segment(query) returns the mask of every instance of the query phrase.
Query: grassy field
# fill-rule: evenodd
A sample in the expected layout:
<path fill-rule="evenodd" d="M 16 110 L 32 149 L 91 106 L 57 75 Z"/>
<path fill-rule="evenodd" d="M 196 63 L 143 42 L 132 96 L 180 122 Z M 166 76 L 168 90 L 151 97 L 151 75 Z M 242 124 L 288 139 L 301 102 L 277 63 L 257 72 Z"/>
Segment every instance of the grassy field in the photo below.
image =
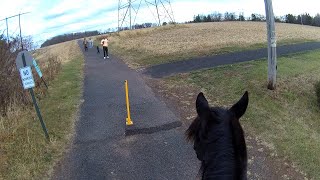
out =
<path fill-rule="evenodd" d="M 213 23 L 203 23 L 166 26 L 139 30 L 125 31 L 120 32 L 121 35 L 113 34 L 110 39 L 111 40 L 110 47 L 112 53 L 120 57 L 129 65 L 133 68 L 139 68 L 147 66 L 186 59 L 194 57 L 205 56 L 234 51 L 246 49 L 253 49 L 262 47 L 266 47 L 267 36 L 265 22 L 215 22 Z M 287 44 L 308 41 L 320 41 L 319 27 L 305 26 L 292 24 L 280 23 L 276 23 L 276 33 L 278 44 Z"/>
<path fill-rule="evenodd" d="M 50 142 L 46 141 L 37 116 L 33 107 L 24 108 L 17 105 L 12 108 L 6 117 L 0 117 L 0 139 L 1 143 L 0 154 L 0 179 L 48 179 L 55 163 L 62 155 L 72 135 L 75 120 L 77 115 L 77 111 L 79 106 L 82 89 L 82 82 L 83 56 L 75 41 L 60 44 L 55 47 L 50 47 L 47 49 L 42 49 L 34 54 L 36 59 L 40 60 L 44 64 L 45 57 L 52 53 L 58 56 L 62 62 L 62 69 L 55 79 L 49 84 L 49 94 L 38 102 L 44 120 L 48 129 L 50 137 Z"/>
<path fill-rule="evenodd" d="M 182 101 L 181 106 L 187 105 L 192 108 L 193 115 L 190 116 L 189 121 L 193 119 L 195 115 L 193 104 L 196 96 L 190 89 L 202 90 L 210 100 L 210 104 L 217 106 L 230 106 L 239 99 L 246 89 L 248 90 L 250 98 L 249 107 L 245 115 L 242 119 L 242 123 L 246 132 L 254 135 L 265 142 L 263 143 L 280 157 L 288 160 L 292 162 L 291 166 L 296 167 L 306 173 L 307 177 L 316 179 L 320 178 L 320 120 L 319 122 L 320 111 L 317 105 L 316 96 L 314 85 L 317 81 L 320 81 L 320 50 L 278 58 L 278 66 L 277 89 L 274 91 L 267 90 L 267 64 L 266 59 L 231 65 L 223 66 L 206 70 L 198 71 L 179 75 L 162 80 L 162 91 L 172 92 L 170 96 L 174 96 Z"/>

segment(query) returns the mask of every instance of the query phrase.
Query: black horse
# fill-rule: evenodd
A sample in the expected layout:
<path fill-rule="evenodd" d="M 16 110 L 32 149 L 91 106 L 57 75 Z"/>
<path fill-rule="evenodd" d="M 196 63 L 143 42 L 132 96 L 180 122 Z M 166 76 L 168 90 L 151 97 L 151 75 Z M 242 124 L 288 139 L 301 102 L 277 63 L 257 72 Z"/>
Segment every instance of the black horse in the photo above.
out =
<path fill-rule="evenodd" d="M 247 108 L 249 99 L 247 90 L 240 100 L 229 109 L 225 109 L 220 107 L 209 107 L 208 102 L 202 93 L 199 93 L 196 102 L 196 108 L 198 116 L 192 123 L 186 132 L 188 139 L 194 141 L 194 149 L 197 155 L 197 157 L 201 162 L 201 167 L 199 173 L 202 177 L 202 179 L 227 180 L 242 180 L 247 179 L 247 151 L 244 137 L 244 133 L 239 121 L 240 117 L 244 114 Z"/>

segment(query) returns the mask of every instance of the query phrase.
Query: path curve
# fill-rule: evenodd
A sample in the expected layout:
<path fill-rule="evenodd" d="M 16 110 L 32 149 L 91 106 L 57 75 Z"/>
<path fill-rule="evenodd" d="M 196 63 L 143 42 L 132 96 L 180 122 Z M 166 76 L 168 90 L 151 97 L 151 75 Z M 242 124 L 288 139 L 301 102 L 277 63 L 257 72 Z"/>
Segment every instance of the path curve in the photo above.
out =
<path fill-rule="evenodd" d="M 210 57 L 203 57 L 182 61 L 173 62 L 164 64 L 157 65 L 149 67 L 144 70 L 143 74 L 150 76 L 154 78 L 162 78 L 168 76 L 174 75 L 180 73 L 184 73 L 196 70 L 213 67 L 221 65 L 231 64 L 248 61 L 261 59 L 267 57 L 267 51 L 266 47 L 261 49 L 243 51 L 224 54 L 218 55 Z M 320 42 L 309 42 L 303 43 L 288 45 L 280 46 L 277 49 L 277 55 L 280 56 L 311 50 L 320 49 Z"/>

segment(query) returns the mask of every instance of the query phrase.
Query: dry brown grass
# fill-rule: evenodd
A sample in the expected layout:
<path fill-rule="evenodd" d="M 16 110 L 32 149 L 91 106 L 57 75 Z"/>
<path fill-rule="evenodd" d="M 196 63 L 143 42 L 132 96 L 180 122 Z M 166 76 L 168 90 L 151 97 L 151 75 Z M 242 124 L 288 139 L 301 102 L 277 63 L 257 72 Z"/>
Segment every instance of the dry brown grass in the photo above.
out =
<path fill-rule="evenodd" d="M 0 116 L 0 179 L 47 179 L 48 175 L 52 172 L 53 165 L 62 155 L 73 131 L 76 113 L 80 101 L 82 78 L 82 72 L 83 58 L 81 50 L 75 42 L 67 42 L 59 45 L 43 48 L 34 52 L 33 57 L 38 60 L 44 75 L 47 81 L 49 76 L 48 73 L 53 71 L 46 71 L 46 69 L 53 69 L 51 57 L 59 59 L 62 63 L 62 68 L 60 74 L 51 75 L 55 77 L 49 84 L 49 95 L 40 100 L 37 97 L 41 112 L 48 129 L 50 137 L 50 143 L 46 142 L 38 119 L 32 106 L 24 106 L 14 102 L 7 110 L 6 116 Z M 28 96 L 28 91 L 23 91 L 29 101 L 32 98 Z M 39 87 L 35 87 L 35 91 L 39 93 Z M 21 85 L 16 89 L 22 89 Z M 36 73 L 33 78 L 37 78 Z"/>
<path fill-rule="evenodd" d="M 114 35 L 111 40 L 112 44 L 111 47 L 113 51 L 124 59 L 127 63 L 138 67 L 151 65 L 193 57 L 210 55 L 227 51 L 231 51 L 234 49 L 249 48 L 267 42 L 266 31 L 266 22 L 215 22 L 213 23 L 205 23 L 189 24 L 173 26 L 167 26 L 155 28 L 138 30 L 126 31 L 121 32 L 119 36 Z M 295 42 L 320 40 L 320 35 L 318 27 L 296 25 L 294 24 L 276 23 L 276 35 L 279 43 L 290 43 Z"/>
<path fill-rule="evenodd" d="M 0 83 L 0 115 L 5 116 L 7 112 L 6 111 L 10 109 L 14 109 L 17 105 L 24 106 L 32 105 L 30 98 L 21 86 L 21 83 L 18 71 L 15 64 L 15 59 L 17 55 L 17 52 L 11 52 L 7 46 L 7 45 L 2 43 L 0 46 Z M 34 58 L 38 60 L 38 62 L 47 84 L 51 82 L 61 69 L 61 62 L 66 63 L 72 57 L 75 52 L 75 49 L 79 46 L 74 42 L 69 42 L 63 44 L 41 49 L 34 52 L 32 52 Z M 36 74 L 35 70 L 33 70 L 34 77 L 36 85 L 35 89 L 35 93 L 38 98 L 42 98 L 47 92 L 47 90 L 43 84 L 41 80 Z"/>
<path fill-rule="evenodd" d="M 48 57 L 53 56 L 57 56 L 58 60 L 63 64 L 69 62 L 79 51 L 78 45 L 76 41 L 67 41 L 69 42 L 64 42 L 62 43 L 49 46 L 36 50 L 33 54 L 36 59 L 42 62 L 45 62 L 47 58 Z"/>

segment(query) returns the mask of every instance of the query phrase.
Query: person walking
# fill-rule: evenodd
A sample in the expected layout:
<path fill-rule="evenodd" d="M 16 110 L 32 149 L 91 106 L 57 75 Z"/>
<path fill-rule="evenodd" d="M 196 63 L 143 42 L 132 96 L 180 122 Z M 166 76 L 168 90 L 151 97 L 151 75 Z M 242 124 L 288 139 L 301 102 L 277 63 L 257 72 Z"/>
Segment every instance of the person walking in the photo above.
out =
<path fill-rule="evenodd" d="M 84 38 L 83 43 L 85 51 L 88 51 L 88 42 L 84 36 Z"/>
<path fill-rule="evenodd" d="M 98 45 L 97 48 L 97 54 L 100 54 L 100 50 Z"/>
<path fill-rule="evenodd" d="M 108 37 L 105 37 L 105 38 L 101 40 L 101 44 L 103 47 L 104 59 L 109 58 L 108 53 L 108 41 L 109 43 Z"/>
<path fill-rule="evenodd" d="M 91 37 L 89 40 L 90 48 L 93 48 L 93 41 Z"/>

